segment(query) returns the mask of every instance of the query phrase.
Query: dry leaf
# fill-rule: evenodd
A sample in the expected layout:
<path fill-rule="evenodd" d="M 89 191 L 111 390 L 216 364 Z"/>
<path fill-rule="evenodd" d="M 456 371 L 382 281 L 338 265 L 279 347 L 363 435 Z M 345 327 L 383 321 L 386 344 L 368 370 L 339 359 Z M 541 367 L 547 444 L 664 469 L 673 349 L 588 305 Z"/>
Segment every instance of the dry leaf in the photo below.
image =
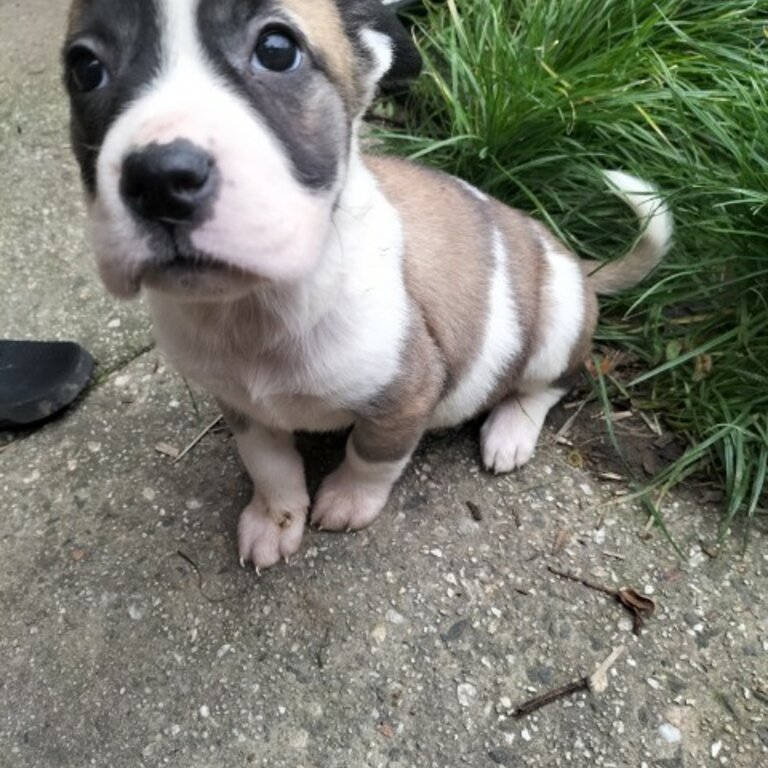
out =
<path fill-rule="evenodd" d="M 633 633 L 639 635 L 645 619 L 651 616 L 656 610 L 656 605 L 654 601 L 646 596 L 642 595 L 632 588 L 626 587 L 618 589 L 616 594 L 617 600 L 633 614 L 634 620 Z"/>
<path fill-rule="evenodd" d="M 615 351 L 604 356 L 598 359 L 599 371 L 601 376 L 605 377 L 614 372 L 622 360 L 622 353 L 619 351 Z M 593 378 L 597 378 L 597 370 L 594 364 L 594 359 L 588 359 L 586 362 L 586 368 L 588 372 Z"/>
<path fill-rule="evenodd" d="M 713 360 L 711 355 L 707 354 L 700 354 L 695 359 L 695 367 L 693 375 L 693 381 L 696 382 L 701 381 L 709 377 L 712 372 L 713 366 Z"/>

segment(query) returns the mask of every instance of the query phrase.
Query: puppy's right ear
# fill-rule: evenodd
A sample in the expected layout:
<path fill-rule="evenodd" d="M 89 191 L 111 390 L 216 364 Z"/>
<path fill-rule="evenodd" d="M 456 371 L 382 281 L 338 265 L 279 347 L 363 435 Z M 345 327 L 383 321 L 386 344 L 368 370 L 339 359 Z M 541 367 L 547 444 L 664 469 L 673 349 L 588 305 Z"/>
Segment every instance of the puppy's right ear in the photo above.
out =
<path fill-rule="evenodd" d="M 336 0 L 349 36 L 354 46 L 361 65 L 365 93 L 363 109 L 367 108 L 379 85 L 390 88 L 416 77 L 420 73 L 422 64 L 420 55 L 410 35 L 392 8 L 385 5 L 379 0 Z"/>

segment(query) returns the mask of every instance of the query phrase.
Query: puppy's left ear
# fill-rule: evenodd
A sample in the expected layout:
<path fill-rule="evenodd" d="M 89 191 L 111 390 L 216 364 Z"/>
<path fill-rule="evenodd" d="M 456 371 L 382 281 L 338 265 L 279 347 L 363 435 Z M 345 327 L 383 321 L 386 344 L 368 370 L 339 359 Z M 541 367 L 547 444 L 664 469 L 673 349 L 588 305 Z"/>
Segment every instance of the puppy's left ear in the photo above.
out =
<path fill-rule="evenodd" d="M 378 86 L 391 88 L 418 76 L 422 67 L 421 57 L 409 33 L 393 10 L 378 0 L 337 0 L 349 36 L 352 41 L 361 65 L 361 75 L 363 82 L 365 109 L 373 98 Z"/>

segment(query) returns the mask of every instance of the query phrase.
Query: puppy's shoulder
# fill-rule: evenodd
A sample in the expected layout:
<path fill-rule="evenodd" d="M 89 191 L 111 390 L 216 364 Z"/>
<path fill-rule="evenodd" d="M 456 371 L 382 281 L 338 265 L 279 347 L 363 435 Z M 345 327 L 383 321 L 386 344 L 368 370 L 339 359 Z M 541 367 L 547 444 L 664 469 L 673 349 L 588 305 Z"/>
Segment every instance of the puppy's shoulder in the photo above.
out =
<path fill-rule="evenodd" d="M 413 210 L 417 206 L 430 200 L 435 201 L 435 196 L 439 196 L 443 204 L 452 202 L 456 206 L 462 205 L 462 182 L 448 174 L 400 157 L 375 155 L 366 155 L 365 164 L 373 174 L 385 195 L 396 208 Z M 417 209 L 419 214 L 432 219 L 440 211 L 435 211 L 433 205 Z"/>

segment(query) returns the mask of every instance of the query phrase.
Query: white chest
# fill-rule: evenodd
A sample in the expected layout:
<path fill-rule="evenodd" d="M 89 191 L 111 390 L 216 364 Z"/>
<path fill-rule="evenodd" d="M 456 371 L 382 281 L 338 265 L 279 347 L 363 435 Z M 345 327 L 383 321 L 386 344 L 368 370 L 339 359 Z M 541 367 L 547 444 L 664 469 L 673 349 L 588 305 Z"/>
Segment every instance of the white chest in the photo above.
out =
<path fill-rule="evenodd" d="M 268 303 L 256 296 L 227 305 L 199 307 L 158 294 L 149 295 L 158 344 L 182 374 L 258 420 L 285 429 L 335 430 L 351 423 L 355 410 L 369 401 L 397 375 L 408 326 L 408 302 L 403 281 L 401 224 L 393 208 L 380 196 L 376 204 L 360 208 L 340 206 L 332 238 L 320 269 L 306 281 L 271 294 Z"/>

